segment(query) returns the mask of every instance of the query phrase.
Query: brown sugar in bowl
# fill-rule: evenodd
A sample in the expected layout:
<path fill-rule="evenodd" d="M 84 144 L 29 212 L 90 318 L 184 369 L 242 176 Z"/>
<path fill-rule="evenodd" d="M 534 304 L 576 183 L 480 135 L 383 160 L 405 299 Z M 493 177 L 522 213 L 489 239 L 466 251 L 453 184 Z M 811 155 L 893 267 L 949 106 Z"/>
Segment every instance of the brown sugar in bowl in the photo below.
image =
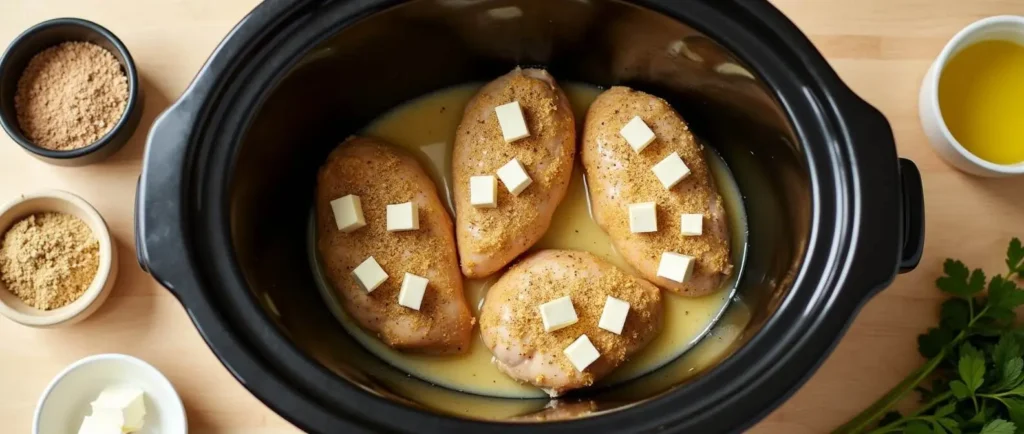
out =
<path fill-rule="evenodd" d="M 40 23 L 30 28 L 14 39 L 0 58 L 0 124 L 12 139 L 33 156 L 49 163 L 62 166 L 81 166 L 99 162 L 116 152 L 126 144 L 134 133 L 140 121 L 142 109 L 142 94 L 134 61 L 124 44 L 109 30 L 93 22 L 75 18 L 59 18 Z M 123 111 L 111 129 L 90 144 L 70 150 L 56 150 L 37 145 L 22 131 L 15 102 L 19 82 L 30 62 L 36 55 L 50 48 L 66 42 L 87 42 L 98 46 L 109 52 L 118 62 L 127 82 L 127 98 Z"/>
<path fill-rule="evenodd" d="M 5 287 L 0 279 L 0 314 L 15 322 L 28 326 L 45 328 L 71 325 L 86 318 L 97 310 L 107 298 L 115 284 L 118 268 L 116 246 L 107 226 L 100 214 L 83 199 L 70 193 L 58 190 L 50 190 L 21 196 L 0 208 L 0 238 L 16 223 L 29 216 L 46 212 L 57 212 L 75 216 L 87 225 L 99 243 L 99 264 L 96 274 L 91 283 L 81 296 L 65 306 L 50 310 L 40 310 L 28 305 Z"/>

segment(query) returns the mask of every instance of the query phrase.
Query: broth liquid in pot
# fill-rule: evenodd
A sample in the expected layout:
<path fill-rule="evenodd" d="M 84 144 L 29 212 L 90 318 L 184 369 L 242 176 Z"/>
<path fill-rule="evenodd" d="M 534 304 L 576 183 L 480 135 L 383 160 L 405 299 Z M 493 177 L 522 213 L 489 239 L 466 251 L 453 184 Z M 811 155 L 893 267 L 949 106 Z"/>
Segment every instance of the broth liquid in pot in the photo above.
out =
<path fill-rule="evenodd" d="M 722 317 L 734 294 L 737 277 L 742 270 L 747 232 L 746 217 L 738 188 L 725 163 L 717 153 L 705 147 L 708 161 L 729 217 L 734 274 L 717 292 L 700 298 L 688 298 L 664 291 L 665 310 L 663 330 L 648 346 L 597 385 L 612 385 L 635 379 L 678 359 L 672 366 L 672 370 L 697 371 L 713 359 L 712 355 L 724 351 L 723 335 L 731 342 L 737 333 L 717 333 L 717 341 L 707 356 L 692 354 L 679 358 L 712 330 L 712 326 Z M 547 394 L 534 387 L 521 384 L 501 373 L 492 362 L 492 356 L 477 331 L 470 352 L 456 356 L 430 356 L 401 353 L 390 348 L 360 328 L 341 308 L 335 291 L 325 280 L 315 253 L 315 226 L 311 218 L 309 246 L 316 279 L 326 302 L 347 331 L 369 351 L 395 367 L 422 380 L 454 390 L 498 398 L 546 398 Z M 400 105 L 373 121 L 362 133 L 404 148 L 417 156 L 433 179 L 450 212 L 454 215 L 451 173 L 451 153 L 456 130 L 466 105 L 483 83 L 474 83 L 443 89 Z M 555 213 L 549 230 L 533 249 L 557 248 L 590 251 L 626 271 L 633 271 L 615 250 L 611 241 L 592 218 L 585 179 L 578 157 L 567 194 Z M 570 82 L 561 84 L 573 107 L 579 133 L 589 105 L 602 90 L 595 86 Z M 501 276 L 501 272 L 487 279 L 465 279 L 466 296 L 477 317 L 488 287 Z M 726 317 L 725 322 L 745 321 L 748 315 L 732 315 Z M 730 330 L 729 323 L 718 327 Z"/>

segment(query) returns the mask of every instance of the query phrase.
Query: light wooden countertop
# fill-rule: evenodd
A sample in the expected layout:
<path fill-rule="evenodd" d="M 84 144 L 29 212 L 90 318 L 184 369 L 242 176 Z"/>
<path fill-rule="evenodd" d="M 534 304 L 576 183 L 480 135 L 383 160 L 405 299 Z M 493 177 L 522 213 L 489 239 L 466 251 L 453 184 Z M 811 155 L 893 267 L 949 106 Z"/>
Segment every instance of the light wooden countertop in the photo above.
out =
<path fill-rule="evenodd" d="M 0 136 L 0 203 L 26 191 L 60 187 L 88 199 L 106 218 L 122 252 L 117 288 L 105 305 L 89 320 L 65 330 L 34 330 L 0 318 L 0 420 L 8 433 L 29 432 L 36 399 L 54 375 L 72 361 L 94 353 L 122 352 L 150 361 L 170 378 L 184 399 L 192 433 L 289 433 L 297 430 L 265 407 L 234 380 L 211 353 L 176 300 L 138 268 L 134 257 L 133 200 L 146 132 L 155 116 L 180 94 L 218 42 L 259 1 L 255 0 L 0 0 L 0 45 L 5 46 L 22 30 L 45 19 L 63 16 L 85 17 L 106 26 L 123 40 L 136 59 L 146 97 L 143 121 L 131 143 L 105 163 L 83 168 L 58 168 L 32 159 L 5 135 Z M 800 391 L 752 431 L 793 434 L 826 432 L 862 409 L 922 362 L 916 351 L 916 336 L 936 321 L 937 304 L 942 299 L 933 284 L 944 258 L 954 257 L 1001 272 L 1003 252 L 1010 236 L 1024 236 L 1024 178 L 994 180 L 969 177 L 945 165 L 930 149 L 917 120 L 918 85 L 931 61 L 955 32 L 976 19 L 995 14 L 1024 14 L 1024 0 L 777 0 L 773 1 L 805 31 L 852 88 L 884 112 L 892 124 L 901 156 L 913 159 L 923 172 L 927 211 L 927 244 L 921 265 L 868 303 L 830 358 Z"/>

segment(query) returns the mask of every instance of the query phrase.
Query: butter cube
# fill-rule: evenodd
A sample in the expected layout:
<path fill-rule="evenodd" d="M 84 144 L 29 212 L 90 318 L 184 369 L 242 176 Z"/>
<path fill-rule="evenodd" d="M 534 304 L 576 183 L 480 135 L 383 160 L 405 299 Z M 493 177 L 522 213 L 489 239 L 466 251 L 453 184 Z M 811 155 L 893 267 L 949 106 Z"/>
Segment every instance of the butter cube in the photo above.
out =
<path fill-rule="evenodd" d="M 681 229 L 681 234 L 685 236 L 698 236 L 702 235 L 703 215 L 701 214 L 682 214 L 680 227 Z"/>
<path fill-rule="evenodd" d="M 525 170 L 525 169 L 518 159 L 514 158 L 497 170 L 497 175 L 512 195 L 517 196 L 531 184 L 532 180 Z"/>
<path fill-rule="evenodd" d="M 358 282 L 368 293 L 372 292 L 383 283 L 386 281 L 389 276 L 372 256 L 370 256 L 354 269 L 352 273 Z"/>
<path fill-rule="evenodd" d="M 399 295 L 399 304 L 415 310 L 419 310 L 428 284 L 428 279 L 420 276 L 409 273 L 405 273 Z"/>
<path fill-rule="evenodd" d="M 140 388 L 125 386 L 115 386 L 104 389 L 96 399 L 91 404 L 93 423 L 106 425 L 113 424 L 122 432 L 133 432 L 143 428 L 146 412 L 144 397 L 144 393 Z"/>
<path fill-rule="evenodd" d="M 470 179 L 470 197 L 472 206 L 482 208 L 493 208 L 497 207 L 497 181 L 494 176 L 489 175 L 485 176 L 472 176 Z"/>
<path fill-rule="evenodd" d="M 690 171 L 678 154 L 674 152 L 663 160 L 652 167 L 652 170 L 666 189 L 670 189 L 690 174 Z"/>
<path fill-rule="evenodd" d="M 598 324 L 600 328 L 616 334 L 621 335 L 625 323 L 630 309 L 630 304 L 623 300 L 608 295 Z"/>
<path fill-rule="evenodd" d="M 658 229 L 657 225 L 656 206 L 656 202 L 646 202 L 642 203 L 629 204 L 629 220 L 631 233 L 643 233 L 656 232 Z"/>
<path fill-rule="evenodd" d="M 366 225 L 366 223 L 361 205 L 360 197 L 355 195 L 350 194 L 330 202 L 331 207 L 336 221 L 337 228 L 343 232 L 351 232 Z"/>
<path fill-rule="evenodd" d="M 117 419 L 113 418 L 109 413 L 101 413 L 103 414 L 86 416 L 83 420 L 76 434 L 123 434 L 121 422 Z"/>
<path fill-rule="evenodd" d="M 600 357 L 600 353 L 592 343 L 588 337 L 584 334 L 567 347 L 565 348 L 564 353 L 576 369 L 581 373 L 590 365 Z"/>
<path fill-rule="evenodd" d="M 414 201 L 405 203 L 387 205 L 386 212 L 387 230 L 393 232 L 400 231 L 419 230 L 419 219 L 418 208 Z"/>
<path fill-rule="evenodd" d="M 695 259 L 694 257 L 673 252 L 663 252 L 657 272 L 657 276 L 671 280 L 678 283 L 685 283 L 690 277 L 693 270 Z"/>
<path fill-rule="evenodd" d="M 496 115 L 503 135 L 504 140 L 508 143 L 527 137 L 530 135 L 521 107 L 518 101 L 514 101 L 495 108 Z"/>
<path fill-rule="evenodd" d="M 635 116 L 620 130 L 620 134 L 637 154 L 641 152 L 656 138 L 655 134 L 639 116 Z"/>
<path fill-rule="evenodd" d="M 552 332 L 569 326 L 577 322 L 578 318 L 571 300 L 570 296 L 565 296 L 545 303 L 540 306 L 540 311 L 545 332 Z"/>

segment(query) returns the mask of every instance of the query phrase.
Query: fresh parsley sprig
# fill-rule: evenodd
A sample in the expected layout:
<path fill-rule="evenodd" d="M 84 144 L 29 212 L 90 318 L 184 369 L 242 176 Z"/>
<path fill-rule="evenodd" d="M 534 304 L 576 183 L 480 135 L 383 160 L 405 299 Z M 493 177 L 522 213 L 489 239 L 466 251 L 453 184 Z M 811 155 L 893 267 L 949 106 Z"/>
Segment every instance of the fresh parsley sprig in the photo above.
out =
<path fill-rule="evenodd" d="M 988 278 L 980 268 L 972 270 L 959 261 L 947 259 L 943 266 L 944 275 L 936 281 L 937 287 L 952 297 L 941 305 L 938 325 L 918 337 L 918 351 L 928 361 L 863 412 L 836 430 L 836 434 L 863 433 L 877 434 L 892 433 L 925 434 L 1024 434 L 1024 328 L 1017 326 L 1015 309 L 1024 305 L 1024 288 L 1019 288 L 1014 279 L 1024 278 L 1024 245 L 1015 237 L 1010 243 L 1006 253 L 1007 274 Z M 914 390 L 921 395 L 921 406 L 907 415 L 889 410 Z M 920 385 L 931 378 L 930 387 Z"/>

